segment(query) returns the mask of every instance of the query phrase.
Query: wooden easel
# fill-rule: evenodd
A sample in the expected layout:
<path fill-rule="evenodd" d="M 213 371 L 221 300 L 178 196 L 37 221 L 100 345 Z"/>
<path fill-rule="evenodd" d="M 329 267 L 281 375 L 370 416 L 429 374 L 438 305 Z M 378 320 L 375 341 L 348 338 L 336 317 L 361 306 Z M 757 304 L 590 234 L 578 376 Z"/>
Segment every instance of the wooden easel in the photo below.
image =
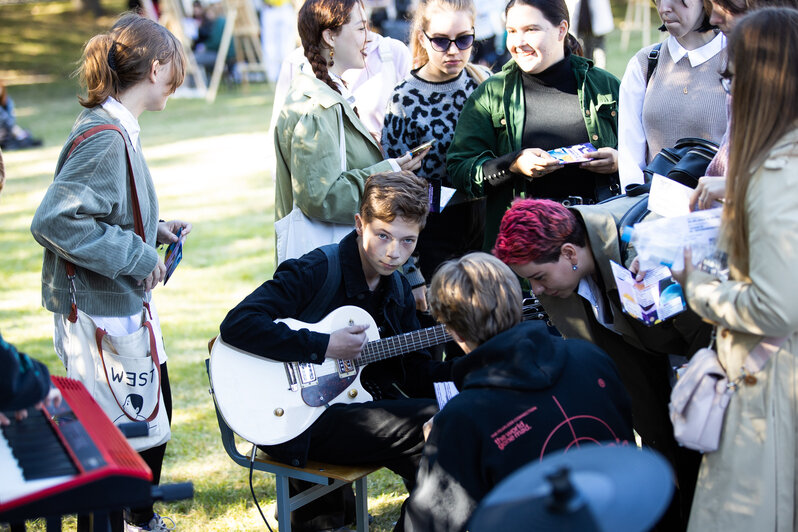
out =
<path fill-rule="evenodd" d="M 630 35 L 632 31 L 641 31 L 642 47 L 648 46 L 652 42 L 651 37 L 651 5 L 649 0 L 628 0 L 626 14 L 622 26 L 621 47 L 623 51 L 627 50 L 629 45 Z"/>
<path fill-rule="evenodd" d="M 178 39 L 182 44 L 186 60 L 186 80 L 180 92 L 180 96 L 201 98 L 207 97 L 208 89 L 204 69 L 199 66 L 193 53 L 191 40 L 187 37 L 183 28 L 183 19 L 185 16 L 182 6 L 178 0 L 160 0 L 159 4 L 161 11 L 160 23 L 170 30 Z M 186 81 L 192 80 L 194 87 L 190 89 L 187 88 Z"/>
<path fill-rule="evenodd" d="M 226 9 L 225 24 L 219 50 L 206 97 L 209 102 L 214 100 L 223 72 L 228 51 L 231 44 L 235 46 L 236 67 L 241 76 L 242 83 L 247 83 L 249 72 L 262 72 L 266 80 L 266 67 L 262 59 L 262 53 L 260 41 L 260 24 L 258 16 L 250 0 L 223 0 Z"/>

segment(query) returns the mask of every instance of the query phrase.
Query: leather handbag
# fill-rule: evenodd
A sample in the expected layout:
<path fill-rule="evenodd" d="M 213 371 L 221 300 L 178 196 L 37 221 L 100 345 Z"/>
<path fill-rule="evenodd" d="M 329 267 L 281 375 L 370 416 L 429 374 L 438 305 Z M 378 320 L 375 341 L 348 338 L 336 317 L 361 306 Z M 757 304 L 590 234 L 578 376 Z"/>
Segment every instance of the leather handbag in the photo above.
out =
<path fill-rule="evenodd" d="M 734 393 L 741 384 L 756 385 L 757 379 L 753 376 L 763 369 L 770 357 L 778 351 L 786 340 L 786 336 L 782 338 L 764 338 L 749 354 L 744 361 L 741 376 L 731 382 L 712 347 L 699 349 L 691 359 L 672 390 L 669 411 L 674 431 L 674 437 L 680 445 L 702 452 L 712 452 L 718 450 L 726 409 Z"/>

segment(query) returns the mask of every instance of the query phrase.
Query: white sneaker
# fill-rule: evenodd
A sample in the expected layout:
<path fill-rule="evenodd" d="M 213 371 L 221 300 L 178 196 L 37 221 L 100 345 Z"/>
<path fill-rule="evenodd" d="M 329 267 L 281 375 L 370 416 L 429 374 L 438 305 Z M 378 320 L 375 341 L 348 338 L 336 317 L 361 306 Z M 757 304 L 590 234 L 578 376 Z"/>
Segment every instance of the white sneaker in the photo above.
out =
<path fill-rule="evenodd" d="M 168 532 L 173 530 L 177 527 L 175 521 L 169 517 L 163 517 L 155 513 L 149 522 L 144 526 L 135 525 L 125 522 L 124 532 L 154 531 L 161 532 Z M 168 520 L 170 524 L 166 524 Z"/>

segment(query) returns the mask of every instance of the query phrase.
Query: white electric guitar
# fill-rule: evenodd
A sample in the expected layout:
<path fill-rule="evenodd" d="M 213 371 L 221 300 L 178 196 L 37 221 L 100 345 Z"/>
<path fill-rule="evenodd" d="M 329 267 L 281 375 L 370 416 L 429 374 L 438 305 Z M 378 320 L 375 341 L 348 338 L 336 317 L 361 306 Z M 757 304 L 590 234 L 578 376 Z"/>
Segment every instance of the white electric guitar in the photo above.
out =
<path fill-rule="evenodd" d="M 316 332 L 329 333 L 354 324 L 370 326 L 365 331 L 369 340 L 359 357 L 350 360 L 328 359 L 322 364 L 290 362 L 285 363 L 254 355 L 225 344 L 220 335 L 215 339 L 210 358 L 210 379 L 220 413 L 234 432 L 251 442 L 260 445 L 274 445 L 290 440 L 305 431 L 324 411 L 327 406 L 339 403 L 357 403 L 369 401 L 373 398 L 362 386 L 360 380 L 360 369 L 367 364 L 446 342 L 452 339 L 442 325 L 381 339 L 374 319 L 364 309 L 354 306 L 344 306 L 335 310 L 313 325 L 293 319 L 275 320 L 287 324 L 293 330 L 307 329 Z"/>

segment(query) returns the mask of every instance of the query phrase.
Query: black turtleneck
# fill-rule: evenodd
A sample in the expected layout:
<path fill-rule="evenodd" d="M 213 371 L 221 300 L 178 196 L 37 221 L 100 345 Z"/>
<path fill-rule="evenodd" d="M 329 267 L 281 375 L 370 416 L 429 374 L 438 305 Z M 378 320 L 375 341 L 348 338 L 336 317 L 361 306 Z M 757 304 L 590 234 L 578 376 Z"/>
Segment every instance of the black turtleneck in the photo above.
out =
<path fill-rule="evenodd" d="M 526 147 L 536 147 L 547 150 L 589 141 L 588 136 L 578 99 L 576 79 L 571 67 L 570 53 L 565 58 L 538 74 L 521 73 L 525 99 L 525 120 L 521 144 Z"/>
<path fill-rule="evenodd" d="M 589 142 L 589 138 L 578 98 L 576 78 L 571 67 L 570 52 L 566 52 L 564 59 L 537 74 L 521 73 L 525 99 L 525 117 L 522 135 L 522 146 L 539 148 L 545 150 Z M 526 191 L 528 197 L 562 199 L 568 196 L 578 196 L 594 199 L 598 174 L 580 168 L 578 164 L 567 165 L 545 176 L 527 182 Z M 519 151 L 495 159 L 486 164 L 499 167 L 508 167 L 517 156 Z"/>

